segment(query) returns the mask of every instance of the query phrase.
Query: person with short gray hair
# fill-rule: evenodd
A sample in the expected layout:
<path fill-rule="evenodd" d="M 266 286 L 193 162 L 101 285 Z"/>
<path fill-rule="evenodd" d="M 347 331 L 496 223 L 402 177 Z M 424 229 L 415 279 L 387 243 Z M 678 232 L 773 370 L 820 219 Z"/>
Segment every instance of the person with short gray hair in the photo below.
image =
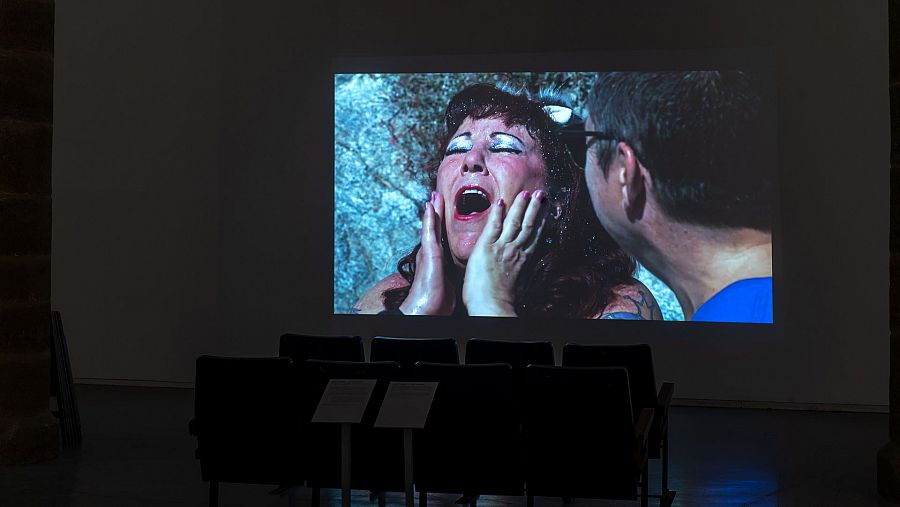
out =
<path fill-rule="evenodd" d="M 774 180 L 773 133 L 767 129 L 759 80 L 752 73 L 741 71 L 692 71 L 688 72 L 615 72 L 599 74 L 588 97 L 586 122 L 587 150 L 585 174 L 591 202 L 603 226 L 627 252 L 673 289 L 687 319 L 699 321 L 772 323 L 772 235 Z"/>

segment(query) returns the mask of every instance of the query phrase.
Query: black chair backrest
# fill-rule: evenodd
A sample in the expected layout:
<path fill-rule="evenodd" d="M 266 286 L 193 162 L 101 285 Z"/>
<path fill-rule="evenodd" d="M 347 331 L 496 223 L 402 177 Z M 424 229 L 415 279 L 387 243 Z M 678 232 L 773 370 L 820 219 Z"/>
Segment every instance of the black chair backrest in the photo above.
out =
<path fill-rule="evenodd" d="M 508 364 L 456 365 L 418 362 L 409 377 L 416 381 L 430 381 L 439 382 L 424 430 L 416 434 L 414 463 L 417 488 L 421 491 L 516 495 L 523 494 L 524 480 L 521 473 L 519 423 L 513 407 L 512 386 L 512 369 Z"/>
<path fill-rule="evenodd" d="M 514 370 L 523 369 L 530 364 L 549 365 L 554 365 L 554 353 L 552 343 L 548 341 L 530 342 L 507 341 L 480 339 L 471 339 L 466 343 L 465 364 L 474 364 L 508 363 Z"/>
<path fill-rule="evenodd" d="M 524 408 L 523 436 L 526 459 L 526 480 L 529 494 L 586 498 L 605 498 L 634 499 L 636 495 L 636 480 L 641 468 L 634 464 L 634 430 L 627 371 L 623 368 L 586 368 L 541 366 L 533 365 L 526 368 L 526 385 L 528 402 Z"/>
<path fill-rule="evenodd" d="M 530 364 L 554 366 L 554 352 L 552 342 L 547 341 L 537 342 L 522 342 L 476 339 L 471 339 L 466 344 L 465 360 L 467 364 L 480 364 L 503 363 L 511 365 L 513 369 L 513 389 L 516 414 L 521 414 L 521 406 L 525 403 L 524 383 L 525 368 Z"/>
<path fill-rule="evenodd" d="M 626 345 L 594 345 L 566 344 L 563 349 L 562 366 L 596 367 L 623 367 L 628 370 L 635 418 L 642 408 L 655 408 L 657 400 L 657 388 L 654 373 L 652 350 L 648 344 Z"/>
<path fill-rule="evenodd" d="M 410 368 L 417 362 L 425 362 L 451 364 L 459 364 L 459 358 L 456 340 L 451 338 L 441 339 L 414 339 L 404 338 L 376 337 L 371 341 L 370 361 L 396 361 L 404 368 Z"/>
<path fill-rule="evenodd" d="M 303 481 L 303 469 L 297 428 L 300 423 L 297 407 L 291 400 L 291 360 L 287 358 L 240 358 L 200 356 L 196 362 L 195 397 L 195 416 L 201 472 L 204 479 L 225 482 L 272 484 L 293 484 Z"/>
<path fill-rule="evenodd" d="M 360 424 L 354 424 L 351 428 L 351 475 L 353 488 L 380 491 L 402 491 L 404 487 L 403 441 L 401 430 L 372 428 L 382 403 L 388 384 L 399 377 L 400 367 L 397 362 L 362 362 L 307 360 L 302 369 L 310 400 L 311 409 L 307 416 L 311 418 L 329 379 L 377 379 L 376 385 Z M 338 424 L 310 423 L 306 433 L 305 450 L 314 466 L 307 473 L 307 484 L 312 487 L 336 488 L 341 486 L 341 432 Z"/>
<path fill-rule="evenodd" d="M 358 336 L 318 336 L 294 334 L 287 333 L 281 336 L 279 346 L 279 356 L 289 357 L 296 363 L 300 364 L 309 359 L 315 359 L 341 361 L 365 361 L 362 339 Z"/>

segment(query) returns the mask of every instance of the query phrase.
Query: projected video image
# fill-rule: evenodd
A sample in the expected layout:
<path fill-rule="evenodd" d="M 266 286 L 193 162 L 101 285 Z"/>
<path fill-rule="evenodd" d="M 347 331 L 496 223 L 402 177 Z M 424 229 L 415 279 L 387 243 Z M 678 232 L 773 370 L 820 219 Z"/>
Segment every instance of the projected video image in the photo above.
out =
<path fill-rule="evenodd" d="M 772 233 L 774 197 L 774 120 L 758 75 L 749 71 L 365 74 L 334 74 L 335 125 L 334 314 L 356 314 L 698 321 L 772 323 Z"/>

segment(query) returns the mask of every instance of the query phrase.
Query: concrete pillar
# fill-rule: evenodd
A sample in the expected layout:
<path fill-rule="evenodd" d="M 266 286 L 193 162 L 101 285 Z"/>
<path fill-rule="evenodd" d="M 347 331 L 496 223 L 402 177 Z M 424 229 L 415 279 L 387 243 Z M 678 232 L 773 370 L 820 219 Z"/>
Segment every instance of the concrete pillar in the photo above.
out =
<path fill-rule="evenodd" d="M 52 99 L 54 4 L 50 0 L 1 0 L 0 5 L 0 465 L 14 465 L 53 459 L 59 453 L 59 429 L 57 421 L 49 410 L 49 324 L 50 298 Z"/>

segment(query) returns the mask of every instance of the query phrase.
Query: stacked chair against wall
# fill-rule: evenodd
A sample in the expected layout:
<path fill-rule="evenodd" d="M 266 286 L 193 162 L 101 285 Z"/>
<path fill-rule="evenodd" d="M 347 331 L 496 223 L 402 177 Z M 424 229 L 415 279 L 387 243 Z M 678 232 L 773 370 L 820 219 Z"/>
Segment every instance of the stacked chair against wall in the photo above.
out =
<path fill-rule="evenodd" d="M 218 506 L 218 487 L 220 482 L 268 484 L 294 484 L 303 482 L 305 460 L 297 429 L 301 423 L 297 405 L 293 403 L 291 361 L 287 358 L 234 358 L 202 356 L 196 360 L 195 399 L 195 415 L 190 424 L 191 434 L 197 437 L 198 445 L 195 456 L 200 460 L 202 480 L 209 482 L 209 505 Z"/>
<path fill-rule="evenodd" d="M 456 340 L 451 338 L 441 339 L 422 339 L 375 337 L 371 341 L 370 356 L 370 361 L 393 361 L 398 362 L 404 370 L 413 367 L 416 362 L 426 362 L 448 364 L 459 364 L 459 358 Z"/>
<path fill-rule="evenodd" d="M 364 362 L 308 360 L 302 370 L 311 402 L 310 407 L 313 411 L 330 379 L 378 379 L 361 423 L 351 427 L 351 488 L 382 492 L 387 491 L 404 491 L 404 463 L 402 430 L 391 428 L 372 428 L 382 403 L 388 384 L 399 377 L 400 365 L 395 362 Z M 320 488 L 341 488 L 341 432 L 339 424 L 310 423 L 304 439 L 310 462 L 316 464 L 307 471 L 307 485 L 313 489 L 312 504 L 318 506 L 320 498 Z M 385 495 L 378 495 L 379 501 L 383 506 Z M 306 420 L 312 417 L 311 410 Z"/>
<path fill-rule="evenodd" d="M 60 311 L 51 311 L 50 327 L 51 335 L 50 348 L 50 395 L 56 397 L 58 410 L 53 412 L 59 419 L 62 447 L 64 449 L 76 449 L 80 447 L 82 442 L 82 433 L 78 406 L 74 391 L 72 373 L 66 338 L 63 327 Z"/>
<path fill-rule="evenodd" d="M 415 433 L 413 466 L 416 487 L 419 492 L 420 507 L 427 507 L 427 492 L 442 493 L 463 493 L 467 503 L 474 506 L 479 494 L 522 495 L 524 491 L 524 481 L 521 469 L 519 423 L 513 407 L 512 384 L 512 368 L 507 364 L 463 365 L 425 363 L 419 362 L 408 377 L 416 381 L 430 381 L 439 382 L 425 428 Z"/>
<path fill-rule="evenodd" d="M 526 403 L 524 407 L 523 437 L 525 454 L 525 478 L 528 507 L 533 506 L 533 496 L 553 496 L 569 498 L 599 498 L 623 500 L 635 500 L 639 485 L 641 506 L 647 507 L 647 446 L 652 419 L 652 409 L 643 409 L 636 421 L 633 416 L 627 371 L 623 368 L 581 368 L 531 365 L 526 370 Z"/>
<path fill-rule="evenodd" d="M 634 414 L 636 418 L 642 409 L 649 408 L 654 409 L 654 418 L 650 436 L 649 450 L 651 459 L 661 459 L 661 485 L 660 504 L 664 506 L 672 505 L 676 492 L 668 489 L 668 411 L 674 391 L 674 383 L 663 383 L 661 388 L 657 392 L 653 363 L 652 350 L 648 344 L 630 345 L 591 345 L 567 344 L 563 349 L 562 366 L 601 367 L 623 367 L 628 370 Z"/>

